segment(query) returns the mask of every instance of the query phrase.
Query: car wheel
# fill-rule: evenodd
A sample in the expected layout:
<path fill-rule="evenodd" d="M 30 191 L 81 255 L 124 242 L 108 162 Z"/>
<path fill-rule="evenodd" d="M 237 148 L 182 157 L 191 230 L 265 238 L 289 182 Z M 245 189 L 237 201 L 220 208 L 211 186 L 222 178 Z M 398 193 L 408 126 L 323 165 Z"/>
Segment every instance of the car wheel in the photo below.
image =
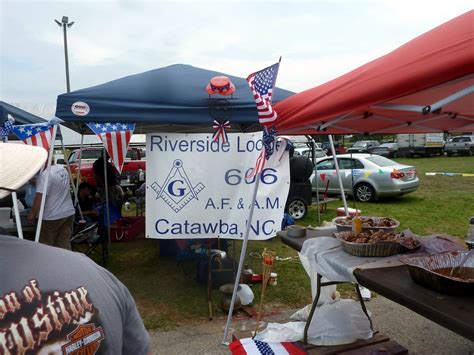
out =
<path fill-rule="evenodd" d="M 293 219 L 295 220 L 299 220 L 304 218 L 307 212 L 308 207 L 306 202 L 299 198 L 296 198 L 291 201 L 288 206 L 288 212 Z"/>
<path fill-rule="evenodd" d="M 361 183 L 355 186 L 355 195 L 358 201 L 365 202 L 370 202 L 375 200 L 375 191 L 373 187 L 369 184 L 365 183 Z"/>
<path fill-rule="evenodd" d="M 447 156 L 450 157 L 453 155 L 451 152 L 447 152 Z"/>

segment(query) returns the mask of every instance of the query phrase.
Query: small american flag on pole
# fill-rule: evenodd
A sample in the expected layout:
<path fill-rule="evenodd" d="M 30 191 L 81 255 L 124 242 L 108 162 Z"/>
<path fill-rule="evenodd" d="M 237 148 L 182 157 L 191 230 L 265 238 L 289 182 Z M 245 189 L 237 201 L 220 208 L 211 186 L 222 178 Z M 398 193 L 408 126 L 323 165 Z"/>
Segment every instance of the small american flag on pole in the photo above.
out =
<path fill-rule="evenodd" d="M 37 124 L 17 125 L 13 125 L 10 130 L 21 140 L 26 144 L 34 146 L 44 147 L 49 152 L 49 147 L 52 139 L 53 131 L 53 123 L 48 122 Z"/>
<path fill-rule="evenodd" d="M 264 125 L 268 125 L 274 122 L 277 118 L 277 113 L 273 110 L 272 103 L 272 96 L 280 63 L 279 62 L 264 69 L 249 75 L 247 81 L 252 91 L 257 106 L 257 110 L 260 124 Z"/>
<path fill-rule="evenodd" d="M 121 173 L 126 155 L 129 143 L 135 127 L 135 124 L 127 123 L 86 123 L 89 127 L 102 141 L 106 150 L 110 156 L 114 165 L 120 174 Z"/>

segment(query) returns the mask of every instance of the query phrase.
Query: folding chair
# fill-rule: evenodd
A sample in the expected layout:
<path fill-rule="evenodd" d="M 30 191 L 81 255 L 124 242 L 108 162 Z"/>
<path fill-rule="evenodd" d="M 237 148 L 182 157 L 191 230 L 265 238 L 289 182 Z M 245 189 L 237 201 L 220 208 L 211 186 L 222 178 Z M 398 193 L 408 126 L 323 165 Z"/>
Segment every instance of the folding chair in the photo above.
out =
<path fill-rule="evenodd" d="M 101 228 L 100 222 L 93 222 L 84 229 L 82 230 L 78 230 L 79 225 L 75 223 L 73 234 L 70 240 L 71 242 L 71 247 L 73 251 L 81 252 L 90 257 L 94 254 L 100 249 L 101 265 L 105 268 L 108 255 L 107 231 L 106 228 Z"/>

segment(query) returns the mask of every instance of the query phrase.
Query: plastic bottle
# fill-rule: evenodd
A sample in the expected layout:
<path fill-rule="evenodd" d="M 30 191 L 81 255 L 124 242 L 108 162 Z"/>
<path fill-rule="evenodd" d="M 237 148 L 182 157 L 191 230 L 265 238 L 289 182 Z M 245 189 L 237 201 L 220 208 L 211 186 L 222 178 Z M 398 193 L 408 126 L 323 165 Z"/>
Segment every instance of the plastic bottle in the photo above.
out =
<path fill-rule="evenodd" d="M 361 233 L 362 231 L 362 221 L 359 215 L 356 214 L 352 221 L 352 233 L 355 235 L 357 235 Z"/>
<path fill-rule="evenodd" d="M 140 182 L 144 181 L 144 171 L 141 169 L 139 169 L 139 180 Z"/>

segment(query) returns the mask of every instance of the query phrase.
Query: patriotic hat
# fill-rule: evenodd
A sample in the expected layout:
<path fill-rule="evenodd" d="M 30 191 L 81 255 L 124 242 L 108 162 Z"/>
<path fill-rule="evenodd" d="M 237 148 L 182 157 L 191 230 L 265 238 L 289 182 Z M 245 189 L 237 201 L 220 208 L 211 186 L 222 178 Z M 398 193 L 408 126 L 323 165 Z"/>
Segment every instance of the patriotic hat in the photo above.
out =
<path fill-rule="evenodd" d="M 224 76 L 216 76 L 211 79 L 206 88 L 207 93 L 211 95 L 216 94 L 218 94 L 226 96 L 231 94 L 235 92 L 236 89 L 234 84 L 232 83 L 228 77 Z"/>
<path fill-rule="evenodd" d="M 44 165 L 47 158 L 47 152 L 44 148 L 40 147 L 21 144 L 7 143 L 0 143 L 0 163 L 1 167 L 0 172 L 0 199 L 1 199 L 7 196 L 13 191 L 18 189 L 28 182 Z"/>

